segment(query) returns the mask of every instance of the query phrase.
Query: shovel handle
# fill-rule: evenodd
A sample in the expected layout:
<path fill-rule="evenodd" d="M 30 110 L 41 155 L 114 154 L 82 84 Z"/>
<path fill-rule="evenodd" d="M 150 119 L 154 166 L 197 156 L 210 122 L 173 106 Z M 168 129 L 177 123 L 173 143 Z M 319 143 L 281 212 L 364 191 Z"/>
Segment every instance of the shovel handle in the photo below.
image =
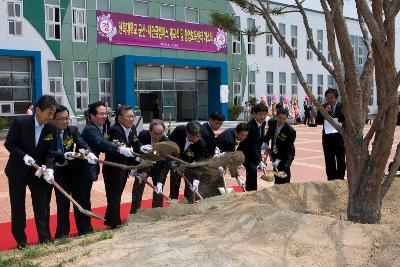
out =
<path fill-rule="evenodd" d="M 105 219 L 101 216 L 85 209 L 68 194 L 54 179 L 51 182 L 52 185 L 64 195 L 67 199 L 71 201 L 74 206 L 82 213 L 88 216 L 97 218 L 103 221 L 105 221 Z M 36 163 L 31 163 L 31 166 L 35 168 L 36 170 L 40 168 Z"/>
<path fill-rule="evenodd" d="M 153 190 L 154 191 L 157 193 L 157 189 L 153 184 L 146 180 L 147 181 L 145 181 L 147 185 L 151 187 Z M 172 199 L 169 198 L 169 197 L 162 193 L 160 193 L 166 200 L 167 198 L 167 201 L 171 204 L 173 203 Z"/>

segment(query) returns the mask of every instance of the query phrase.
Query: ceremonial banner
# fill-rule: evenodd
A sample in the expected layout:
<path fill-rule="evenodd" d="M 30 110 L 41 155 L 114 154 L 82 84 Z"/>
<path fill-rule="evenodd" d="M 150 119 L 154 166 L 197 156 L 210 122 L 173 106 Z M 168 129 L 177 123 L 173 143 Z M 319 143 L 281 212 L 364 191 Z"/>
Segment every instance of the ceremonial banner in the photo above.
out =
<path fill-rule="evenodd" d="M 108 44 L 138 46 L 183 50 L 217 53 L 227 53 L 227 33 L 221 29 L 208 25 L 197 24 L 151 18 L 147 17 L 141 17 L 118 13 L 113 13 L 102 11 L 96 11 L 97 19 L 97 43 Z"/>

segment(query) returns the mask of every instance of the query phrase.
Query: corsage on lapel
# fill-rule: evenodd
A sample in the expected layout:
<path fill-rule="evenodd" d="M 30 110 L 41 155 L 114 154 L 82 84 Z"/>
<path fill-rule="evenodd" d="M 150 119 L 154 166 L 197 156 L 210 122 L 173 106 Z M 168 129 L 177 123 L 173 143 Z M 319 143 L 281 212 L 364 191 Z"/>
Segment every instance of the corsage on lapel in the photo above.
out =
<path fill-rule="evenodd" d="M 66 138 L 62 141 L 62 145 L 67 149 L 69 149 L 73 144 L 73 137 L 71 136 L 67 136 L 67 138 Z"/>
<path fill-rule="evenodd" d="M 278 139 L 282 141 L 283 142 L 286 140 L 287 136 L 286 134 L 282 133 L 281 132 L 278 136 Z"/>
<path fill-rule="evenodd" d="M 191 149 L 187 149 L 184 153 L 185 153 L 185 155 L 189 158 L 194 158 L 194 153 Z"/>
<path fill-rule="evenodd" d="M 103 134 L 104 139 L 109 140 L 109 136 L 110 137 L 105 131 Z"/>
<path fill-rule="evenodd" d="M 43 139 L 45 141 L 52 141 L 53 139 L 53 135 L 50 133 L 46 135 Z"/>

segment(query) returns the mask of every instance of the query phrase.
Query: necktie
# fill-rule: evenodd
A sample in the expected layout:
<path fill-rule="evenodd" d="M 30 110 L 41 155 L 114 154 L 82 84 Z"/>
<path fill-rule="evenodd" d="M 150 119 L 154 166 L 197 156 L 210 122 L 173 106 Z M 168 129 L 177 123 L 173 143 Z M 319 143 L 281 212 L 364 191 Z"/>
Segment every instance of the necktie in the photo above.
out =
<path fill-rule="evenodd" d="M 61 134 L 57 134 L 57 148 L 58 152 L 64 152 L 62 141 Z"/>

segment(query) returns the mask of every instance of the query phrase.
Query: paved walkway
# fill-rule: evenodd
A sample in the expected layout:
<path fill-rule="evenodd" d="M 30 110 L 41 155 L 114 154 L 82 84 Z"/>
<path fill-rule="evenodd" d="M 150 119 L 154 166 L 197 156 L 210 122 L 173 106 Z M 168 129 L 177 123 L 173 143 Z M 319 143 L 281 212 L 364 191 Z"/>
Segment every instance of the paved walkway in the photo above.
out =
<path fill-rule="evenodd" d="M 326 179 L 324 163 L 324 159 L 321 141 L 321 127 L 313 128 L 306 127 L 303 125 L 296 125 L 297 137 L 295 144 L 296 150 L 296 156 L 291 168 L 292 172 L 292 182 L 322 181 Z M 8 158 L 8 153 L 3 144 L 5 142 L 1 140 L 0 145 L 0 222 L 7 222 L 11 220 L 7 178 L 4 173 L 4 169 Z M 106 201 L 103 178 L 100 176 L 98 181 L 94 183 L 92 191 L 92 208 L 106 206 Z M 122 202 L 126 203 L 131 201 L 131 194 L 133 182 L 133 178 L 129 178 L 122 197 Z M 29 189 L 27 189 L 26 205 L 27 209 L 27 218 L 33 217 L 33 214 Z M 400 141 L 400 127 L 396 127 L 396 131 L 394 144 L 392 148 L 392 156 L 388 159 L 392 159 L 397 145 Z M 273 184 L 258 179 L 259 190 Z M 51 214 L 56 214 L 56 209 L 55 198 L 53 193 L 51 205 Z M 147 186 L 143 199 L 147 199 L 151 198 L 152 192 Z M 228 187 L 237 183 L 232 179 L 227 177 Z M 169 179 L 167 179 L 166 187 L 164 191 L 169 193 Z M 181 186 L 181 193 L 183 193 L 183 183 Z M 244 174 L 244 167 L 240 170 Z M 272 169 L 269 163 L 268 168 Z"/>

